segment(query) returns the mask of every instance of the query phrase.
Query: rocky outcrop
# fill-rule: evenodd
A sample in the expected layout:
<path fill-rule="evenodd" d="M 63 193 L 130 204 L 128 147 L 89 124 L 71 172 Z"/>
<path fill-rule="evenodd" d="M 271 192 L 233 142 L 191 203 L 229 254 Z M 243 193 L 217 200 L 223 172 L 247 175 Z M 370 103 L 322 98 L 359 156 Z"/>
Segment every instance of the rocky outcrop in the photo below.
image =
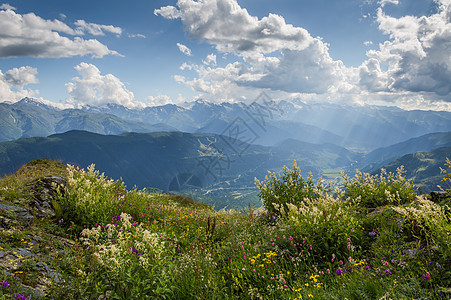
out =
<path fill-rule="evenodd" d="M 60 177 L 54 176 L 47 176 L 43 178 L 38 180 L 31 185 L 33 197 L 34 198 L 29 200 L 29 203 L 33 210 L 33 214 L 34 214 L 40 217 L 49 218 L 53 218 L 56 216 L 61 214 L 61 207 L 59 204 L 59 196 L 63 193 L 66 186 L 66 180 Z"/>
<path fill-rule="evenodd" d="M 47 288 L 52 283 L 62 281 L 62 276 L 48 263 L 52 260 L 49 253 L 54 253 L 54 249 L 50 245 L 54 243 L 71 247 L 75 243 L 68 239 L 41 231 L 37 220 L 45 219 L 56 222 L 62 211 L 59 202 L 59 197 L 64 191 L 66 180 L 60 177 L 48 176 L 28 184 L 30 198 L 14 202 L 15 205 L 3 204 L 4 200 L 0 198 L 0 231 L 2 236 L 15 241 L 0 244 L 0 276 L 13 276 L 17 278 L 34 278 L 30 280 L 22 281 L 21 285 L 36 297 L 44 296 Z M 25 206 L 16 206 L 21 204 Z"/>

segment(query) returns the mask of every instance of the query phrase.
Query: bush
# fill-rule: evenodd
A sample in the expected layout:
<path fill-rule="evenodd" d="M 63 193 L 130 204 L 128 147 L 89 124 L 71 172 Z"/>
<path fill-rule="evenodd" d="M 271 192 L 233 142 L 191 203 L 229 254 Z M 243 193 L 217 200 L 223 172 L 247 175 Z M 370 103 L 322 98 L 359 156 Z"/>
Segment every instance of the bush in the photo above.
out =
<path fill-rule="evenodd" d="M 286 217 L 289 211 L 288 204 L 292 204 L 296 206 L 300 204 L 306 199 L 312 200 L 317 199 L 321 196 L 321 193 L 327 189 L 322 186 L 322 178 L 318 181 L 317 185 L 314 184 L 311 173 L 305 181 L 300 174 L 300 169 L 294 160 L 292 170 L 285 166 L 284 166 L 278 177 L 278 174 L 269 172 L 269 177 L 265 175 L 265 179 L 262 183 L 257 179 L 254 180 L 259 190 L 259 196 L 265 209 L 266 209 L 269 214 L 273 214 L 277 217 Z"/>
<path fill-rule="evenodd" d="M 345 197 L 348 197 L 351 202 L 364 208 L 374 208 L 387 205 L 395 205 L 404 204 L 413 201 L 415 198 L 414 185 L 403 176 L 405 172 L 403 166 L 397 169 L 397 174 L 387 173 L 385 169 L 382 169 L 380 175 L 372 175 L 368 173 L 363 173 L 357 170 L 354 178 L 350 178 L 346 175 L 342 173 L 342 177 L 344 180 L 344 186 L 346 190 Z"/>
<path fill-rule="evenodd" d="M 126 192 L 126 188 L 122 181 L 116 181 L 106 178 L 103 173 L 101 175 L 95 168 L 94 163 L 85 170 L 69 165 L 67 166 L 68 178 L 68 182 L 64 193 L 60 198 L 61 205 L 63 210 L 63 220 L 72 220 L 77 230 L 81 229 L 82 224 L 86 227 L 91 227 L 97 224 L 106 224 L 111 218 L 111 216 L 117 214 L 118 206 L 124 199 Z"/>

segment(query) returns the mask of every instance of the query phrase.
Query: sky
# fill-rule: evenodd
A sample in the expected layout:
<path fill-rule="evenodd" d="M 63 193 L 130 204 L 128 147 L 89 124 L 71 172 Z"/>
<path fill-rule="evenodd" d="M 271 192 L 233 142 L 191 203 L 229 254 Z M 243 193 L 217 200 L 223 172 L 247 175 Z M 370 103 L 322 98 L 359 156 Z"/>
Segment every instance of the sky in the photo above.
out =
<path fill-rule="evenodd" d="M 232 0 L 165 0 L 93 1 L 19 0 L 0 1 L 0 102 L 14 102 L 26 97 L 37 98 L 63 107 L 112 103 L 135 107 L 182 103 L 199 99 L 215 102 L 250 101 L 265 91 L 274 100 L 294 100 L 308 103 L 327 102 L 343 104 L 397 106 L 404 109 L 442 110 L 451 111 L 451 0 Z"/>

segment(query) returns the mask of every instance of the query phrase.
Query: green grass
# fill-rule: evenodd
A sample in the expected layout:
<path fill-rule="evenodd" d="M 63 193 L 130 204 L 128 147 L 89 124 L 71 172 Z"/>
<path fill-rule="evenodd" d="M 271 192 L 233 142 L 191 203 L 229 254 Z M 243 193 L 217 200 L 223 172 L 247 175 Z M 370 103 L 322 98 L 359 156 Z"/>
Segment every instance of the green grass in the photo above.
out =
<path fill-rule="evenodd" d="M 449 209 L 446 203 L 439 205 L 422 198 L 400 204 L 391 198 L 375 210 L 358 207 L 359 203 L 368 203 L 363 200 L 357 201 L 359 191 L 370 200 L 371 192 L 380 196 L 378 189 L 385 188 L 386 178 L 365 176 L 354 180 L 348 178 L 348 183 L 354 186 L 352 193 L 336 192 L 333 196 L 323 191 L 315 191 L 317 197 L 294 204 L 289 204 L 287 216 L 278 218 L 261 210 L 257 213 L 251 206 L 239 212 L 231 210 L 216 211 L 185 196 L 129 190 L 120 182 L 108 180 L 92 168 L 87 170 L 57 168 L 49 163 L 49 173 L 59 171 L 69 182 L 65 195 L 61 197 L 63 220 L 38 220 L 27 230 L 0 230 L 3 252 L 26 245 L 28 235 L 38 235 L 44 237 L 35 251 L 61 275 L 64 281 L 50 283 L 46 297 L 57 299 L 217 299 L 449 299 L 450 295 L 446 288 L 451 285 L 451 251 L 447 246 L 451 241 L 446 233 L 450 231 Z M 15 276 L 0 276 L 0 280 L 19 284 L 0 289 L 0 299 L 13 299 L 13 293 L 32 293 L 25 287 L 37 284 L 39 275 L 34 260 L 23 260 Z M 27 184 L 46 173 L 46 160 L 23 169 L 36 176 L 25 177 L 19 173 L 0 179 L 0 184 L 25 193 Z M 409 188 L 399 176 L 386 183 L 394 187 L 391 193 Z M 66 240 L 49 238 L 52 234 L 70 237 Z"/>

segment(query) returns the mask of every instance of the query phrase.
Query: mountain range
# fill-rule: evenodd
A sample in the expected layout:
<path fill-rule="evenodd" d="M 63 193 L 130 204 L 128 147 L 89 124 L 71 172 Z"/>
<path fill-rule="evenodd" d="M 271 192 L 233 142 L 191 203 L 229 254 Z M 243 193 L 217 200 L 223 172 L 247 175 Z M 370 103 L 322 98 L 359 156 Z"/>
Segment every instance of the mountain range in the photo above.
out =
<path fill-rule="evenodd" d="M 405 165 L 407 176 L 424 189 L 435 189 L 440 180 L 440 167 L 444 167 L 445 157 L 451 157 L 451 112 L 405 111 L 397 108 L 370 106 L 357 107 L 326 104 L 308 105 L 301 102 L 278 102 L 264 101 L 249 103 L 229 103 L 215 104 L 199 100 L 182 106 L 170 105 L 133 109 L 114 104 L 99 107 L 87 106 L 77 109 L 60 109 L 34 99 L 25 98 L 16 103 L 0 103 L 0 142 L 0 168 L 0 175 L 12 173 L 28 161 L 45 157 L 85 167 L 92 163 L 102 172 L 114 179 L 122 178 L 128 187 L 157 188 L 162 190 L 189 193 L 216 207 L 240 208 L 248 202 L 256 203 L 257 199 L 254 178 L 263 179 L 268 171 L 277 171 L 296 160 L 305 177 L 310 171 L 316 180 L 321 176 L 330 181 L 338 177 L 340 169 L 351 175 L 357 168 L 368 173 L 378 173 L 382 167 L 393 172 L 399 165 Z"/>
<path fill-rule="evenodd" d="M 234 130 L 243 134 L 241 138 L 253 144 L 273 146 L 287 139 L 293 139 L 315 144 L 331 143 L 350 149 L 365 152 L 388 146 L 430 133 L 451 131 L 451 113 L 431 111 L 407 111 L 392 107 L 370 106 L 355 106 L 332 104 L 307 104 L 300 101 L 272 101 L 268 98 L 249 103 L 224 103 L 218 104 L 200 100 L 183 104 L 183 106 L 170 104 L 166 105 L 132 109 L 116 104 L 110 104 L 99 107 L 85 106 L 79 109 L 60 109 L 26 97 L 15 104 L 0 103 L 0 141 L 10 141 L 21 137 L 44 136 L 74 130 L 84 130 L 102 134 L 119 134 L 127 132 L 179 131 L 193 133 L 212 133 L 225 135 Z"/>

